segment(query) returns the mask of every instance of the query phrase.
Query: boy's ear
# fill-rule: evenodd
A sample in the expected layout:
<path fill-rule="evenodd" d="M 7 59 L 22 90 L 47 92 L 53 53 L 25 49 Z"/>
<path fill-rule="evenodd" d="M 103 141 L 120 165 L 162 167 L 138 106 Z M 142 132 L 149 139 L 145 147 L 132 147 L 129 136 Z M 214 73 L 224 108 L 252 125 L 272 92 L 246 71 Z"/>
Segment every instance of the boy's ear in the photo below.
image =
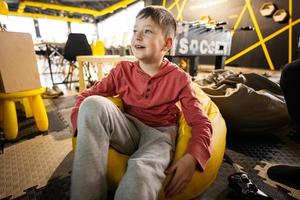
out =
<path fill-rule="evenodd" d="M 166 44 L 165 48 L 167 48 L 164 50 L 168 50 L 167 51 L 172 48 L 173 43 L 173 39 L 171 37 L 167 37 L 166 40 Z"/>

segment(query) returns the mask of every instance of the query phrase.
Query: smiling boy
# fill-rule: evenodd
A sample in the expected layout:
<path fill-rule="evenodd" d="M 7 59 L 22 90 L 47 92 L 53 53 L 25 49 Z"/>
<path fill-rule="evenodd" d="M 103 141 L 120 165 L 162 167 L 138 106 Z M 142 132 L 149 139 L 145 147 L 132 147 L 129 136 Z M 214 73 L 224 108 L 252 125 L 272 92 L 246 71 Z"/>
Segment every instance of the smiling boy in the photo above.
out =
<path fill-rule="evenodd" d="M 212 130 L 210 122 L 202 110 L 200 103 L 192 91 L 190 77 L 176 65 L 168 61 L 164 56 L 172 46 L 176 31 L 176 21 L 168 11 L 161 7 L 151 6 L 144 8 L 138 13 L 134 27 L 134 32 L 131 43 L 132 50 L 138 61 L 133 62 L 123 61 L 113 68 L 108 76 L 95 84 L 92 88 L 83 92 L 77 97 L 75 105 L 72 110 L 71 119 L 73 127 L 77 132 L 77 146 L 74 159 L 71 187 L 71 199 L 106 199 L 107 187 L 106 179 L 108 150 L 110 146 L 124 154 L 130 155 L 127 165 L 127 169 L 115 193 L 115 199 L 142 200 L 156 200 L 167 173 L 173 176 L 165 189 L 166 197 L 173 196 L 182 190 L 190 181 L 198 163 L 203 171 L 206 163 L 210 156 Z M 179 100 L 186 119 L 192 130 L 192 135 L 186 155 L 169 167 L 175 147 L 177 128 L 177 122 L 180 109 L 177 104 Z M 125 112 L 123 113 L 105 97 L 119 95 L 122 100 Z"/>

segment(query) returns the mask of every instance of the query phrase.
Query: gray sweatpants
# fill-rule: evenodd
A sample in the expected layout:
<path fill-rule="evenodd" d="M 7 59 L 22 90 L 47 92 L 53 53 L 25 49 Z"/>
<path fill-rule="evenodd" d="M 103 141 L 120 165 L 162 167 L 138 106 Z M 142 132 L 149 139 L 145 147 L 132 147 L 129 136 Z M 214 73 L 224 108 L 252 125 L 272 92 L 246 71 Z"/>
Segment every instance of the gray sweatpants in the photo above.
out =
<path fill-rule="evenodd" d="M 107 182 L 106 178 L 108 150 L 110 145 L 123 154 L 130 155 L 127 165 L 127 170 L 120 183 L 115 194 L 115 199 L 120 200 L 155 200 L 165 178 L 165 170 L 168 166 L 172 157 L 172 154 L 175 148 L 175 142 L 177 131 L 176 126 L 153 128 L 144 124 L 132 116 L 122 113 L 111 101 L 104 97 L 98 96 L 92 96 L 85 99 L 81 104 L 78 116 L 78 128 L 77 145 L 75 153 L 71 182 L 71 199 L 75 200 L 106 199 L 107 191 Z"/>

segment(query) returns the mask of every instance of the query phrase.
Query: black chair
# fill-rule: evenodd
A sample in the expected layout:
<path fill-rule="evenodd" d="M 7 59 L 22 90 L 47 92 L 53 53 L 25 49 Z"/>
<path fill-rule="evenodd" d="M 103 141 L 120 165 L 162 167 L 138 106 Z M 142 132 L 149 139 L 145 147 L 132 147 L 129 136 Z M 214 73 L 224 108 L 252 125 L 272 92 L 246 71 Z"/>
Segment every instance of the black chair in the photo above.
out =
<path fill-rule="evenodd" d="M 130 45 L 127 45 L 126 48 L 125 52 L 126 50 L 126 55 L 133 55 L 133 53 Z"/>
<path fill-rule="evenodd" d="M 110 47 L 112 51 L 112 55 L 120 55 L 119 48 L 112 46 Z"/>
<path fill-rule="evenodd" d="M 105 49 L 105 55 L 112 55 L 112 51 L 110 47 L 106 48 Z"/>
<path fill-rule="evenodd" d="M 63 82 L 61 82 L 67 84 L 69 83 L 78 82 L 78 80 L 72 80 L 73 78 L 73 70 L 78 67 L 75 65 L 76 61 L 76 56 L 83 55 L 92 55 L 92 51 L 90 46 L 85 35 L 86 34 L 74 33 L 70 33 L 68 37 L 64 50 L 64 58 L 69 61 L 70 65 L 68 72 Z"/>

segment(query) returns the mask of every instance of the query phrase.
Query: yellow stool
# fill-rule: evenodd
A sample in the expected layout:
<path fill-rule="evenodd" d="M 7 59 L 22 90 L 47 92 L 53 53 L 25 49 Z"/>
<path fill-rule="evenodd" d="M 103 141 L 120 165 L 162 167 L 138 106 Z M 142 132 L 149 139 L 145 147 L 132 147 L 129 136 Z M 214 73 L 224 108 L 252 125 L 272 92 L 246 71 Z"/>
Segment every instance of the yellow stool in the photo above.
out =
<path fill-rule="evenodd" d="M 39 131 L 48 131 L 48 119 L 45 107 L 42 99 L 41 94 L 45 92 L 45 88 L 40 88 L 38 89 L 18 92 L 12 93 L 0 93 L 0 119 L 1 123 L 0 124 L 4 131 L 4 135 L 6 139 L 11 140 L 16 139 L 18 132 L 18 127 L 17 114 L 16 109 L 15 102 L 19 101 L 23 104 L 26 116 L 27 117 L 34 117 L 37 127 Z"/>

